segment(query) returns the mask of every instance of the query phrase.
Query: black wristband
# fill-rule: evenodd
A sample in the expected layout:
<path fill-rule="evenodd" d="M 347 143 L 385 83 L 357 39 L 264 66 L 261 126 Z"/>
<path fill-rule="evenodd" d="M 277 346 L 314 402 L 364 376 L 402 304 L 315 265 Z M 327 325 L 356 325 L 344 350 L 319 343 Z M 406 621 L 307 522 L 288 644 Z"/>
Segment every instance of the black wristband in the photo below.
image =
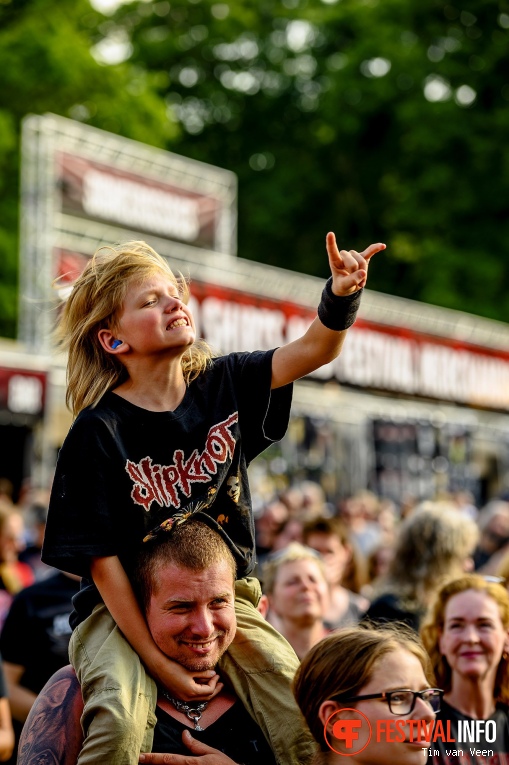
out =
<path fill-rule="evenodd" d="M 327 282 L 322 293 L 321 301 L 318 307 L 318 317 L 322 324 L 329 329 L 336 331 L 342 331 L 347 329 L 354 323 L 360 303 L 363 287 L 350 295 L 342 296 L 337 296 L 332 291 L 332 277 L 330 277 Z"/>

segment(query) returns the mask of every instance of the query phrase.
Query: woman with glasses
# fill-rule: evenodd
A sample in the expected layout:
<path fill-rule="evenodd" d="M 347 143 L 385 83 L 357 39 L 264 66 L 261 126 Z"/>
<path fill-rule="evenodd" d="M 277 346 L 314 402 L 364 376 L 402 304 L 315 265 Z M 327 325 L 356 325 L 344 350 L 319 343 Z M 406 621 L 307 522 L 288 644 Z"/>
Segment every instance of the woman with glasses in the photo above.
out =
<path fill-rule="evenodd" d="M 478 574 L 468 574 L 447 583 L 440 589 L 421 630 L 422 638 L 431 658 L 438 684 L 446 691 L 439 719 L 449 722 L 452 736 L 458 740 L 458 728 L 475 728 L 474 741 L 450 745 L 437 741 L 433 748 L 440 754 L 433 758 L 433 765 L 459 765 L 465 763 L 472 765 L 506 765 L 509 761 L 509 664 L 508 660 L 509 642 L 509 596 L 504 586 L 494 577 L 484 577 Z M 484 756 L 470 754 L 471 750 L 491 750 L 492 754 Z M 450 751 L 454 748 L 463 750 L 463 756 L 446 754 L 446 749 Z M 476 726 L 476 720 L 483 723 Z"/>
<path fill-rule="evenodd" d="M 409 629 L 391 627 L 376 629 L 361 626 L 343 629 L 323 639 L 308 652 L 298 669 L 294 685 L 295 698 L 320 749 L 313 765 L 338 765 L 347 761 L 352 765 L 423 765 L 427 759 L 429 742 L 426 737 L 432 736 L 435 715 L 440 709 L 441 690 L 433 687 L 434 681 L 430 660 L 416 635 Z"/>

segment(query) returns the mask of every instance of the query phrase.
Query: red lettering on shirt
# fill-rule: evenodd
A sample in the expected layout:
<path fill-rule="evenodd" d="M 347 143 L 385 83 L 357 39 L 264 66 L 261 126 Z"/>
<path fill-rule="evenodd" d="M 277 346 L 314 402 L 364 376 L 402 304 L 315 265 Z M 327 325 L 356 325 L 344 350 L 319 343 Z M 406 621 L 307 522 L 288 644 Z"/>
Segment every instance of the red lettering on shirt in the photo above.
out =
<path fill-rule="evenodd" d="M 191 484 L 197 482 L 209 482 L 210 476 L 201 470 L 199 451 L 195 449 L 187 461 L 185 460 L 183 450 L 176 450 L 174 454 L 175 465 L 177 474 L 176 480 L 177 480 L 183 493 L 188 497 L 191 495 Z"/>
<path fill-rule="evenodd" d="M 179 478 L 179 474 L 178 469 L 174 466 L 161 467 L 161 473 L 163 480 L 163 485 L 166 491 L 166 501 L 163 506 L 175 505 L 179 502 L 176 487 Z"/>
<path fill-rule="evenodd" d="M 142 506 L 148 512 L 153 501 L 162 506 L 180 508 L 181 501 L 177 491 L 178 486 L 185 497 L 190 497 L 193 483 L 204 483 L 217 473 L 217 466 L 232 458 L 236 442 L 230 428 L 238 422 L 238 412 L 234 412 L 225 420 L 210 428 L 207 436 L 204 450 L 201 454 L 195 449 L 187 460 L 181 448 L 174 451 L 172 464 L 164 466 L 153 464 L 150 457 L 145 457 L 137 464 L 128 459 L 125 468 L 134 485 L 130 496 L 135 503 Z"/>
<path fill-rule="evenodd" d="M 126 470 L 135 484 L 131 493 L 131 497 L 135 503 L 143 506 L 148 511 L 151 503 L 156 497 L 156 493 L 152 483 L 151 461 L 150 458 L 145 458 L 137 465 L 129 460 L 126 465 Z M 144 471 L 148 468 L 148 474 Z"/>

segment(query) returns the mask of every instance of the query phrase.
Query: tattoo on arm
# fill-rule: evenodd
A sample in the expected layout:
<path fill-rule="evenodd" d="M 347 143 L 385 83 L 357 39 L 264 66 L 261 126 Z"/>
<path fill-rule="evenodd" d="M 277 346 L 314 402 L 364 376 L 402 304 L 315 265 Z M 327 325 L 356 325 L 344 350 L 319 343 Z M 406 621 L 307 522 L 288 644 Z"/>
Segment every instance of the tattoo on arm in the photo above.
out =
<path fill-rule="evenodd" d="M 48 682 L 37 698 L 30 712 L 22 732 L 19 745 L 17 765 L 75 765 L 83 742 L 80 719 L 83 706 L 80 686 L 71 667 L 66 667 L 57 672 Z"/>

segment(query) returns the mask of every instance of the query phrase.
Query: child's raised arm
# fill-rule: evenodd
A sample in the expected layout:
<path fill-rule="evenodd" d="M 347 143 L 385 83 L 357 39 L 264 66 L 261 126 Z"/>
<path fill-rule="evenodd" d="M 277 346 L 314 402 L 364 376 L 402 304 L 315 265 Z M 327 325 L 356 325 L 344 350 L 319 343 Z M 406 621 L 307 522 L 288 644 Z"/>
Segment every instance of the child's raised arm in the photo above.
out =
<path fill-rule="evenodd" d="M 340 351 L 346 335 L 346 330 L 353 321 L 358 304 L 359 292 L 366 284 L 369 261 L 376 252 L 385 249 L 385 244 L 380 243 L 372 244 L 362 252 L 338 250 L 334 233 L 328 232 L 326 240 L 327 251 L 332 275 L 327 285 L 318 310 L 319 315 L 301 338 L 277 349 L 272 357 L 272 389 L 277 388 L 297 380 L 336 358 Z M 335 297 L 343 300 L 336 303 Z"/>
<path fill-rule="evenodd" d="M 201 699 L 208 700 L 221 691 L 223 685 L 219 680 L 219 675 L 212 670 L 198 671 L 190 671 L 167 657 L 159 648 L 154 641 L 139 606 L 127 575 L 117 555 L 94 558 L 91 567 L 91 574 L 109 612 L 135 652 L 140 656 L 148 672 L 156 682 L 165 687 L 174 696 L 184 701 Z M 201 678 L 202 684 L 196 682 L 196 678 Z"/>

